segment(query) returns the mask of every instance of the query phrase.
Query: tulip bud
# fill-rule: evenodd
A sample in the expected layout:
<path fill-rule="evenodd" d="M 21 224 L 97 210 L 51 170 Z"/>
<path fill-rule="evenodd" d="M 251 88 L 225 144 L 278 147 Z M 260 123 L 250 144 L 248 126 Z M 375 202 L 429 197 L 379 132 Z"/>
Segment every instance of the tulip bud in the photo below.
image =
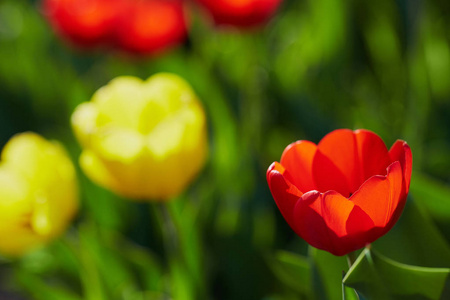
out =
<path fill-rule="evenodd" d="M 80 164 L 85 173 L 95 182 L 121 195 L 134 199 L 148 199 L 166 200 L 182 192 L 204 164 L 207 153 L 206 120 L 202 106 L 190 86 L 181 78 L 173 74 L 160 73 L 144 81 L 134 77 L 118 77 L 97 91 L 89 102 L 83 103 L 78 106 L 72 116 L 72 127 L 83 149 L 80 159 Z"/>
<path fill-rule="evenodd" d="M 244 27 L 251 27 L 261 25 L 268 21 L 275 12 L 280 4 L 282 0 L 197 0 L 211 15 L 215 23 L 219 25 L 230 25 L 243 28 Z"/>
<path fill-rule="evenodd" d="M 0 252 L 4 254 L 13 256 L 20 255 L 37 246 L 45 243 L 61 234 L 65 229 L 77 210 L 78 206 L 78 192 L 74 167 L 63 148 L 59 144 L 47 141 L 35 133 L 27 133 L 18 134 L 6 144 L 2 152 L 0 170 Z"/>

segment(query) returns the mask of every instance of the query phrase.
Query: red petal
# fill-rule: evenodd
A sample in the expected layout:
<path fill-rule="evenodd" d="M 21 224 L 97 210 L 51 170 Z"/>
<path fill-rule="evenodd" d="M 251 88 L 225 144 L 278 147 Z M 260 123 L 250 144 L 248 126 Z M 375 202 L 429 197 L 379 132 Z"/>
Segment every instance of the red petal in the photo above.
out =
<path fill-rule="evenodd" d="M 117 21 L 116 38 L 118 44 L 122 49 L 139 54 L 151 54 L 159 52 L 179 44 L 185 39 L 187 32 L 187 24 L 182 1 L 130 1 L 130 5 Z"/>
<path fill-rule="evenodd" d="M 293 228 L 293 212 L 295 205 L 300 198 L 303 194 L 291 183 L 284 177 L 285 171 L 284 167 L 277 162 L 274 162 L 268 169 L 266 174 L 269 187 L 271 191 L 273 197 L 281 213 L 289 225 Z"/>
<path fill-rule="evenodd" d="M 314 143 L 307 141 L 297 141 L 287 146 L 282 155 L 280 163 L 285 167 L 288 172 L 285 175 L 300 191 L 305 192 L 316 189 L 312 174 L 312 166 L 313 160 L 317 147 Z"/>
<path fill-rule="evenodd" d="M 392 162 L 399 161 L 401 165 L 403 174 L 404 184 L 404 191 L 405 197 L 408 192 L 410 184 L 412 169 L 412 153 L 410 148 L 407 143 L 401 140 L 397 140 L 394 144 L 389 151 L 389 154 Z"/>
<path fill-rule="evenodd" d="M 374 222 L 375 226 L 385 228 L 390 222 L 395 210 L 399 205 L 401 199 L 402 183 L 402 171 L 399 162 L 395 162 L 387 168 L 388 176 L 374 176 L 367 180 L 355 194 L 349 199 L 351 200 L 366 213 L 367 213 Z M 386 228 L 386 232 L 391 228 Z"/>
<path fill-rule="evenodd" d="M 345 196 L 349 196 L 354 191 L 358 188 L 353 182 L 358 182 L 359 176 L 355 161 L 355 140 L 353 132 L 347 129 L 340 129 L 327 134 L 320 142 L 315 156 L 313 162 L 313 177 L 319 191 L 324 192 L 330 190 L 334 190 Z"/>
<path fill-rule="evenodd" d="M 294 213 L 295 231 L 310 244 L 314 247 L 328 251 L 335 255 L 343 255 L 363 247 L 371 237 L 371 231 L 374 227 L 373 221 L 359 208 L 355 206 L 353 202 L 334 191 L 332 191 L 322 194 L 316 191 L 305 193 L 295 206 Z"/>
<path fill-rule="evenodd" d="M 382 175 L 386 174 L 386 169 L 391 162 L 386 146 L 380 137 L 371 131 L 365 130 L 359 130 L 353 131 L 346 129 L 340 129 L 332 132 L 324 137 L 317 146 L 320 152 L 314 160 L 314 168 L 313 166 L 314 177 L 318 185 L 320 190 L 327 190 L 334 189 L 346 196 L 357 190 L 365 180 L 375 175 Z"/>
<path fill-rule="evenodd" d="M 391 164 L 391 160 L 386 146 L 382 139 L 379 136 L 372 132 L 367 130 L 356 130 L 355 134 L 357 145 L 360 170 L 363 179 L 358 186 L 359 186 L 366 180 L 372 176 L 377 175 L 386 175 L 386 168 Z"/>
<path fill-rule="evenodd" d="M 313 180 L 315 181 L 317 189 L 322 192 L 334 190 L 341 194 L 347 196 L 351 196 L 352 190 L 348 185 L 346 177 L 330 159 L 319 151 L 317 151 L 313 163 Z"/>
<path fill-rule="evenodd" d="M 321 193 L 314 190 L 303 195 L 301 199 L 297 203 L 294 209 L 294 225 L 293 227 L 294 231 L 308 243 L 314 247 L 324 250 L 329 251 L 334 248 L 331 236 L 331 231 L 326 224 L 322 216 L 321 206 L 322 198 Z"/>

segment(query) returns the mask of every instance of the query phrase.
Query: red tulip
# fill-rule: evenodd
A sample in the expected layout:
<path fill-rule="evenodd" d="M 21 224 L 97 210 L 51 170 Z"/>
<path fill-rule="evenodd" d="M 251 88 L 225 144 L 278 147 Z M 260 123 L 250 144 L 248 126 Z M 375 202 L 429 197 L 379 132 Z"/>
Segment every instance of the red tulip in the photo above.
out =
<path fill-rule="evenodd" d="M 97 46 L 102 44 L 106 44 L 110 42 L 111 34 L 114 29 L 117 16 L 123 9 L 123 0 L 117 0 L 113 1 L 109 0 L 43 0 L 43 10 L 45 15 L 57 33 L 65 39 L 70 41 L 78 46 L 87 47 Z"/>
<path fill-rule="evenodd" d="M 379 136 L 369 131 L 340 129 L 327 134 L 317 145 L 308 141 L 298 141 L 289 145 L 283 152 L 280 163 L 274 162 L 267 171 L 267 179 L 271 192 L 282 215 L 294 231 L 309 244 L 338 256 L 344 255 L 363 247 L 381 237 L 391 229 L 400 216 L 405 205 L 410 183 L 412 167 L 412 156 L 410 148 L 406 142 L 399 140 L 388 150 Z"/>
<path fill-rule="evenodd" d="M 187 37 L 187 24 L 182 1 L 178 0 L 149 0 L 145 1 L 131 1 L 126 11 L 118 21 L 116 35 L 119 48 L 135 53 L 148 54 L 164 50 L 182 42 Z"/>
<path fill-rule="evenodd" d="M 196 0 L 205 7 L 212 16 L 216 24 L 222 24 L 233 25 L 239 27 L 249 27 L 265 23 L 275 12 L 282 0 Z"/>

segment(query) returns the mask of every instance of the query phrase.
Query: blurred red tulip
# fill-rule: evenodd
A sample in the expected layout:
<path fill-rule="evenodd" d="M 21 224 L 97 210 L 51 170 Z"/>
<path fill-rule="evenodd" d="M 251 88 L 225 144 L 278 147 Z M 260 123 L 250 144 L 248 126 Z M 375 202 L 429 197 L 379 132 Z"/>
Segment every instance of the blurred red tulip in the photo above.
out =
<path fill-rule="evenodd" d="M 164 50 L 182 42 L 187 37 L 187 24 L 183 4 L 181 0 L 148 0 L 144 1 L 130 1 L 127 10 L 123 12 L 118 21 L 116 35 L 118 46 L 126 51 L 143 54 L 150 54 Z"/>
<path fill-rule="evenodd" d="M 250 27 L 263 24 L 268 21 L 275 12 L 282 0 L 196 0 L 204 6 L 211 15 L 216 24 L 233 25 L 239 27 Z"/>
<path fill-rule="evenodd" d="M 85 47 L 91 47 L 110 43 L 111 34 L 114 29 L 117 15 L 123 11 L 124 0 L 43 0 L 43 10 L 45 15 L 56 32 L 64 39 L 68 40 L 78 46 Z"/>
<path fill-rule="evenodd" d="M 405 141 L 398 141 L 388 150 L 379 136 L 367 130 L 350 130 L 342 129 L 333 131 L 324 137 L 318 145 L 308 141 L 298 141 L 288 146 L 283 152 L 280 163 L 274 162 L 267 171 L 267 179 L 271 192 L 282 215 L 294 231 L 307 242 L 313 246 L 339 256 L 359 249 L 381 237 L 391 229 L 402 213 L 408 193 L 412 168 L 412 153 Z"/>

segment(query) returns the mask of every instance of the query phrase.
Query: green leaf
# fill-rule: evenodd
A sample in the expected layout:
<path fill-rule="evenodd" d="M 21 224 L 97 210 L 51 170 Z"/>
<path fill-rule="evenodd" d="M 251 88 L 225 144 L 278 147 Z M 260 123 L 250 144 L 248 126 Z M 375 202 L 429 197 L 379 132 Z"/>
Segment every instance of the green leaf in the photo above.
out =
<path fill-rule="evenodd" d="M 434 219 L 441 222 L 449 223 L 450 217 L 450 188 L 442 183 L 424 175 L 416 173 L 414 173 L 411 179 L 411 183 L 410 192 L 419 203 L 423 205 Z"/>
<path fill-rule="evenodd" d="M 120 251 L 132 268 L 132 270 L 136 272 L 138 277 L 142 283 L 144 290 L 153 293 L 159 293 L 163 291 L 163 271 L 159 261 L 157 259 L 152 252 L 128 241 L 124 238 L 119 236 L 116 240 L 121 244 Z"/>
<path fill-rule="evenodd" d="M 353 288 L 346 286 L 342 283 L 342 299 L 345 300 L 360 300 L 360 298 L 358 295 L 358 294 Z"/>
<path fill-rule="evenodd" d="M 342 272 L 348 270 L 348 266 L 345 257 L 335 256 L 325 251 L 310 247 L 310 251 L 309 255 L 312 259 L 312 277 L 314 291 L 317 299 L 340 300 L 342 293 Z"/>
<path fill-rule="evenodd" d="M 370 249 L 365 249 L 355 262 L 343 280 L 344 285 L 355 289 L 369 299 L 448 299 L 450 290 L 450 282 L 449 277 L 450 269 L 446 268 L 430 268 L 407 265 L 396 262 Z"/>
<path fill-rule="evenodd" d="M 174 273 L 172 278 L 176 280 L 182 278 L 183 283 L 173 285 L 181 291 L 182 285 L 188 285 L 191 290 L 192 298 L 196 298 L 196 294 L 206 296 L 206 288 L 205 283 L 207 279 L 204 275 L 203 260 L 202 262 L 203 251 L 196 222 L 196 209 L 187 201 L 180 202 L 185 199 L 178 199 L 170 202 L 165 203 L 168 215 L 167 214 L 165 222 L 170 223 L 175 227 L 170 231 L 167 223 L 165 226 L 165 234 L 168 234 L 167 238 L 171 238 L 175 240 L 174 249 L 166 249 L 170 260 L 173 260 L 171 269 Z M 175 251 L 172 253 L 169 251 Z"/>
<path fill-rule="evenodd" d="M 374 249 L 382 253 L 388 253 L 391 258 L 399 262 L 412 265 L 417 265 L 429 267 L 450 267 L 450 249 L 448 243 L 442 235 L 428 214 L 418 204 L 413 197 L 409 197 L 402 215 L 397 223 L 390 232 L 372 244 Z"/>
<path fill-rule="evenodd" d="M 269 264 L 272 268 L 278 279 L 285 284 L 291 289 L 303 295 L 308 296 L 309 300 L 312 292 L 311 287 L 312 282 L 311 277 L 311 268 L 310 263 L 307 258 L 296 254 L 285 251 L 278 251 L 275 255 L 275 257 L 270 259 Z"/>
<path fill-rule="evenodd" d="M 15 274 L 16 276 L 15 278 L 20 284 L 28 293 L 32 295 L 33 299 L 42 300 L 82 300 L 81 296 L 72 291 L 68 286 L 54 278 L 50 280 L 46 280 L 41 276 L 35 275 L 30 273 L 23 269 L 17 269 Z"/>
<path fill-rule="evenodd" d="M 81 277 L 85 291 L 85 297 L 88 299 L 108 299 L 120 297 L 124 293 L 130 291 L 136 291 L 139 289 L 136 275 L 130 267 L 127 261 L 128 257 L 125 257 L 118 247 L 125 246 L 125 242 L 117 237 L 118 235 L 107 230 L 102 230 L 95 225 L 86 223 L 79 226 L 79 235 L 80 241 L 79 254 L 81 263 L 83 267 Z"/>
<path fill-rule="evenodd" d="M 191 283 L 192 279 L 189 272 L 186 267 L 183 261 L 179 257 L 169 258 L 170 276 L 170 289 L 171 295 L 173 299 L 186 300 L 190 300 L 199 299 L 196 296 L 195 286 Z"/>

